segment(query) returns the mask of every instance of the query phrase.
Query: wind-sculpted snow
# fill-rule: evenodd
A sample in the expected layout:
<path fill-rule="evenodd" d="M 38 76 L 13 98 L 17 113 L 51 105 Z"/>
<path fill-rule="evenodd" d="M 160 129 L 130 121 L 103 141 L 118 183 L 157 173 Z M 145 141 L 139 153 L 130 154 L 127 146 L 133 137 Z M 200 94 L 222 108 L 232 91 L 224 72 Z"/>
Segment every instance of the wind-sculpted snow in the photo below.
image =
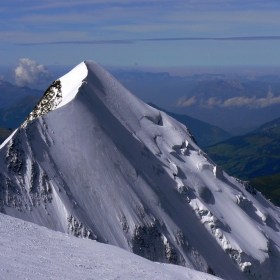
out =
<path fill-rule="evenodd" d="M 90 279 L 94 280 L 107 279 L 116 279 L 129 280 L 133 279 L 146 280 L 195 280 L 218 280 L 219 278 L 212 276 L 186 268 L 172 265 L 165 265 L 152 262 L 128 252 L 114 246 L 107 245 L 85 239 L 78 239 L 62 233 L 52 231 L 46 228 L 1 214 L 0 215 L 0 242 L 1 246 L 0 255 L 0 278 L 7 280 L 21 279 L 40 280 L 50 279 L 51 280 L 63 280 Z"/>
<path fill-rule="evenodd" d="M 0 184 L 1 188 L 0 199 L 2 212 L 52 229 L 118 246 L 151 260 L 182 265 L 219 276 L 225 279 L 241 280 L 246 279 L 277 279 L 279 272 L 280 243 L 279 224 L 279 210 L 248 184 L 230 177 L 211 161 L 204 152 L 200 150 L 187 128 L 166 114 L 145 104 L 127 90 L 107 72 L 94 62 L 86 62 L 79 65 L 67 75 L 59 79 L 62 84 L 62 99 L 58 106 L 48 113 L 28 122 L 26 126 L 18 129 L 2 146 L 0 153 Z"/>

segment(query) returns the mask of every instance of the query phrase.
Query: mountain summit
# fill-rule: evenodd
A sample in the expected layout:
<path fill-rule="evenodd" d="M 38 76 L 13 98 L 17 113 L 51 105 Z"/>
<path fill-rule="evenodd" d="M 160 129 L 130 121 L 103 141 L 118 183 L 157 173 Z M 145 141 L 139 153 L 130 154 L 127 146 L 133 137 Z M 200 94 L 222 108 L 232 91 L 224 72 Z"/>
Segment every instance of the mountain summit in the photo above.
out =
<path fill-rule="evenodd" d="M 187 128 L 166 114 L 144 103 L 123 87 L 115 78 L 94 62 L 84 61 L 67 74 L 53 83 L 24 123 L 0 147 L 0 209 L 3 213 L 59 231 L 82 237 L 86 237 L 117 246 L 154 261 L 165 262 L 182 265 L 219 276 L 225 279 L 278 279 L 280 271 L 280 257 L 279 210 L 246 182 L 230 177 L 211 161 L 204 152 L 200 150 Z"/>

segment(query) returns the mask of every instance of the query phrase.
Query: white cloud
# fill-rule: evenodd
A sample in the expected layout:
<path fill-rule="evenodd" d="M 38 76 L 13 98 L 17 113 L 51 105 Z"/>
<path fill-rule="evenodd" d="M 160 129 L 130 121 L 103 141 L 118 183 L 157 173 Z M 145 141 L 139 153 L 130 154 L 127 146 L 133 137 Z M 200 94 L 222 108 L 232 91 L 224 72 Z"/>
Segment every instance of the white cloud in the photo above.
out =
<path fill-rule="evenodd" d="M 176 105 L 179 107 L 187 107 L 192 105 L 199 101 L 201 107 L 207 108 L 211 108 L 215 107 L 215 106 L 224 108 L 233 107 L 246 107 L 258 109 L 278 104 L 280 104 L 280 95 L 278 96 L 274 96 L 273 91 L 272 93 L 270 89 L 266 97 L 258 98 L 256 96 L 250 97 L 238 96 L 224 100 L 218 99 L 216 97 L 212 97 L 205 101 L 201 100 L 197 100 L 195 96 L 194 96 L 187 100 L 186 99 L 185 97 L 179 99 Z"/>
<path fill-rule="evenodd" d="M 2 75 L 0 75 L 0 81 L 3 81 L 4 80 L 4 76 Z"/>
<path fill-rule="evenodd" d="M 27 58 L 22 58 L 17 61 L 19 61 L 19 65 L 15 70 L 15 76 L 16 84 L 19 86 L 33 85 L 37 85 L 43 82 L 48 81 L 52 78 L 51 74 L 47 70 L 44 65 L 40 64 L 33 60 L 31 60 Z"/>
<path fill-rule="evenodd" d="M 216 97 L 212 97 L 208 99 L 206 103 L 207 104 L 202 107 L 211 107 L 211 108 L 216 105 L 220 105 L 221 104 L 221 100 L 217 100 L 217 99 Z"/>
<path fill-rule="evenodd" d="M 177 106 L 180 107 L 187 107 L 192 105 L 196 103 L 197 101 L 194 95 L 192 98 L 191 96 L 191 98 L 187 100 L 184 98 L 180 99 L 177 103 Z"/>
<path fill-rule="evenodd" d="M 219 106 L 224 107 L 240 107 L 244 106 L 253 107 L 258 107 L 256 106 L 256 102 L 257 100 L 255 96 L 251 98 L 243 97 L 234 97 L 226 100 L 222 103 L 220 102 Z"/>
<path fill-rule="evenodd" d="M 274 96 L 274 95 L 270 90 L 265 98 L 256 98 L 256 96 L 251 97 L 253 98 L 239 97 L 235 97 L 227 100 L 220 104 L 221 107 L 234 107 L 232 106 L 238 107 L 245 106 L 253 108 L 262 108 L 277 104 L 280 104 L 280 96 Z"/>

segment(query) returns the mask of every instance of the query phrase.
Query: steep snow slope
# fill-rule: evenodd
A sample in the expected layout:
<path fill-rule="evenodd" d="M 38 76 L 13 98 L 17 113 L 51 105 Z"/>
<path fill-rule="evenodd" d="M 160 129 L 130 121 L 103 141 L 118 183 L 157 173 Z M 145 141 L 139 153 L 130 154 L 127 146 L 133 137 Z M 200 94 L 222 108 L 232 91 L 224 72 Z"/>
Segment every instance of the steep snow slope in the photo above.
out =
<path fill-rule="evenodd" d="M 225 279 L 277 279 L 279 272 L 280 243 L 279 226 L 279 210 L 248 184 L 230 177 L 218 167 L 199 149 L 186 127 L 164 113 L 145 104 L 129 92 L 107 72 L 94 62 L 83 62 L 66 75 L 52 84 L 25 123 L 8 139 L 2 145 L 0 151 L 0 186 L 1 212 L 57 230 L 115 245 L 154 261 L 167 262 L 183 265 L 199 270 L 213 273 Z"/>
<path fill-rule="evenodd" d="M 56 280 L 88 279 L 94 280 L 107 279 L 116 279 L 129 280 L 134 279 L 145 280 L 164 280 L 181 280 L 219 280 L 216 277 L 182 267 L 173 265 L 165 265 L 152 262 L 121 249 L 114 246 L 104 244 L 85 239 L 80 239 L 64 234 L 50 230 L 46 228 L 1 214 L 0 215 L 0 242 L 1 246 L 0 255 L 0 279 L 10 280 L 29 279 L 39 280 L 52 279 Z"/>

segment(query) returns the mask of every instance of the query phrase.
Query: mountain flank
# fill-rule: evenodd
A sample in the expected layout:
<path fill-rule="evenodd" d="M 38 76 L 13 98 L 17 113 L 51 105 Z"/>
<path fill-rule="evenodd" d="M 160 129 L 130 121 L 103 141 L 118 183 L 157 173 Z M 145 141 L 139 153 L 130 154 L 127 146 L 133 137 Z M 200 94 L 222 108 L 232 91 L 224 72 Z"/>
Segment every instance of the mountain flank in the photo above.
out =
<path fill-rule="evenodd" d="M 26 96 L 21 100 L 17 102 L 9 107 L 1 108 L 0 111 L 0 126 L 12 128 L 14 129 L 20 126 L 24 121 L 27 117 L 29 113 L 33 110 L 37 103 L 39 102 L 40 98 L 39 96 Z"/>
<path fill-rule="evenodd" d="M 271 200 L 274 204 L 280 207 L 280 173 L 277 173 L 277 174 L 250 179 L 251 184 L 266 197 Z"/>
<path fill-rule="evenodd" d="M 35 89 L 32 89 L 26 86 L 22 87 L 17 86 L 5 81 L 0 81 L 0 109 L 2 108 L 9 107 L 13 105 L 18 102 L 24 98 L 28 96 L 34 96 L 38 97 L 42 96 L 43 92 L 43 91 Z"/>
<path fill-rule="evenodd" d="M 0 127 L 0 144 L 9 136 L 12 134 L 12 129 L 11 129 L 4 127 Z"/>
<path fill-rule="evenodd" d="M 219 165 L 227 172 L 231 175 L 243 179 L 249 179 L 276 174 L 280 172 L 280 118 L 263 125 L 252 133 L 246 134 L 247 135 L 233 137 L 209 147 L 205 148 L 205 152 Z"/>
<path fill-rule="evenodd" d="M 210 146 L 219 142 L 232 137 L 232 134 L 216 126 L 214 126 L 199 120 L 183 114 L 177 114 L 170 112 L 158 107 L 152 103 L 147 103 L 151 106 L 166 113 L 175 119 L 188 127 L 190 131 L 194 136 L 195 139 L 200 147 L 204 148 L 205 147 Z"/>

